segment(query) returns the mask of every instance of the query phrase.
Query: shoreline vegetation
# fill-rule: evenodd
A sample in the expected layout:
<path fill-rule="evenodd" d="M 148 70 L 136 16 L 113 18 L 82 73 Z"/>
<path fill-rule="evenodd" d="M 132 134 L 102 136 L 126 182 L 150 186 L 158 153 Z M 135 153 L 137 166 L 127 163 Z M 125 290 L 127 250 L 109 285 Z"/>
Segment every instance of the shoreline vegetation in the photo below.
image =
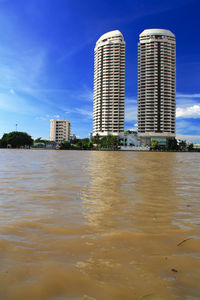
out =
<path fill-rule="evenodd" d="M 159 145 L 158 140 L 151 140 L 151 146 L 146 148 L 141 146 L 141 147 L 130 146 L 125 149 L 121 149 L 121 146 L 124 146 L 120 138 L 115 136 L 109 135 L 105 137 L 101 137 L 97 135 L 90 140 L 89 138 L 75 139 L 70 141 L 64 141 L 59 144 L 48 140 L 42 139 L 41 137 L 34 140 L 31 136 L 24 132 L 13 131 L 9 133 L 5 133 L 0 140 L 0 148 L 9 149 L 27 149 L 44 150 L 48 149 L 61 150 L 78 150 L 101 151 L 129 151 L 162 152 L 200 152 L 200 149 L 194 147 L 192 143 L 187 144 L 186 141 L 178 141 L 174 138 L 169 139 L 167 145 Z"/>

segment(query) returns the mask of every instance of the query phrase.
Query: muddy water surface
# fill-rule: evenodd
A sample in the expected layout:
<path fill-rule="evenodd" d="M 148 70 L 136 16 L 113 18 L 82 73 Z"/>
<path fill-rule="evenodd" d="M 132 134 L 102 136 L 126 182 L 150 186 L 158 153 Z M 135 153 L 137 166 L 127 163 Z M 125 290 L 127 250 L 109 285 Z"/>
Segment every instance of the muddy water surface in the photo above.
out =
<path fill-rule="evenodd" d="M 200 299 L 200 153 L 155 153 L 67 151 L 12 150 L 0 150 L 0 300 L 68 300 L 129 300 L 146 299 L 151 300 L 180 299 L 195 300 Z"/>

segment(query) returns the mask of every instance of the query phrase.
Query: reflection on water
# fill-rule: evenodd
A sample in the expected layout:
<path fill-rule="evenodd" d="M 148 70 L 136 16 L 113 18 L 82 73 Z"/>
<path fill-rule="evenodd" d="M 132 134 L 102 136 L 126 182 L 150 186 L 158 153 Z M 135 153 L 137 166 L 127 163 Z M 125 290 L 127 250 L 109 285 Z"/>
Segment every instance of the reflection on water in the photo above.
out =
<path fill-rule="evenodd" d="M 153 221 L 160 229 L 167 231 L 172 230 L 171 221 L 177 208 L 178 199 L 175 191 L 176 187 L 175 168 L 176 154 L 172 154 L 169 160 L 159 160 L 150 153 L 146 154 L 141 158 L 141 153 L 115 153 L 110 158 L 106 152 L 101 153 L 97 152 L 93 152 L 91 161 L 89 163 L 88 170 L 91 174 L 91 184 L 89 189 L 85 189 L 82 194 L 82 198 L 86 204 L 86 208 L 85 212 L 89 221 L 98 227 L 98 229 L 108 230 L 125 228 L 137 232 L 148 232 L 157 233 L 159 229 L 151 225 Z"/>
<path fill-rule="evenodd" d="M 53 300 L 73 299 L 96 300 L 173 299 L 200 299 L 199 279 L 200 275 L 200 217 L 200 165 L 198 153 L 153 153 L 72 151 L 0 150 L 0 298 L 12 300 L 25 299 Z"/>

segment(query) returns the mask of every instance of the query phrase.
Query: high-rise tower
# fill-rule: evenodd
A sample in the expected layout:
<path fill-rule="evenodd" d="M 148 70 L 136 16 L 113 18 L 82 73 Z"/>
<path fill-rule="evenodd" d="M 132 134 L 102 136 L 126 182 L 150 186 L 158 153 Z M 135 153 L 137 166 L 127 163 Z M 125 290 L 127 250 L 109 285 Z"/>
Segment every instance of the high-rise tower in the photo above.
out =
<path fill-rule="evenodd" d="M 124 113 L 125 91 L 125 42 L 123 36 L 120 31 L 116 30 L 102 35 L 98 40 L 95 47 L 94 83 L 94 99 L 93 122 L 93 136 L 97 134 L 101 136 L 112 135 L 119 135 L 124 133 Z"/>
<path fill-rule="evenodd" d="M 176 98 L 176 47 L 175 36 L 171 31 L 162 29 L 149 29 L 143 31 L 140 35 L 140 41 L 138 45 L 138 133 L 141 138 L 141 143 L 149 144 L 152 139 L 166 140 L 171 137 L 175 137 L 175 120 Z"/>

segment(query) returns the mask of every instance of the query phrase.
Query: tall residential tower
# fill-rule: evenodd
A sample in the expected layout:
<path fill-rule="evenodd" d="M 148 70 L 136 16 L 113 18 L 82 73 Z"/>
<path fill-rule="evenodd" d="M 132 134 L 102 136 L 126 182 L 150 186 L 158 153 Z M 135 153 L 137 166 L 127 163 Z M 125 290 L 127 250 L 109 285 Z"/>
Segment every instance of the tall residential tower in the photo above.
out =
<path fill-rule="evenodd" d="M 94 99 L 93 122 L 93 137 L 97 134 L 101 136 L 114 135 L 119 135 L 124 133 L 124 113 L 125 91 L 125 42 L 123 36 L 120 31 L 116 30 L 102 35 L 98 40 L 95 47 L 94 85 Z"/>
<path fill-rule="evenodd" d="M 138 133 L 141 139 L 141 144 L 150 144 L 151 139 L 156 139 L 161 140 L 165 143 L 169 137 L 175 137 L 175 120 L 176 98 L 176 47 L 175 36 L 171 31 L 162 29 L 149 29 L 143 31 L 140 35 L 140 41 L 138 45 Z"/>

